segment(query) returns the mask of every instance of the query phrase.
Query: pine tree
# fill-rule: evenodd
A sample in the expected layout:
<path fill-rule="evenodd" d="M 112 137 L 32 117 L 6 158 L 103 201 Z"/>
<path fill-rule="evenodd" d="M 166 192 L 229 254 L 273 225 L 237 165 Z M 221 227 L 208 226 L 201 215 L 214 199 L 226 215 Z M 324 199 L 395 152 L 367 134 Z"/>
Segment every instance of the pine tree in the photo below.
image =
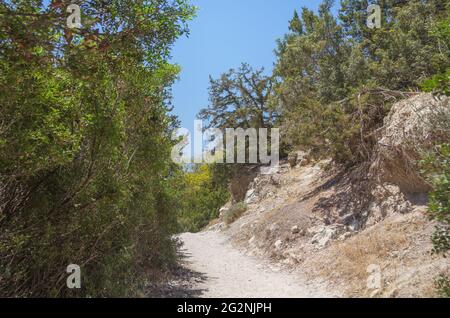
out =
<path fill-rule="evenodd" d="M 290 22 L 289 25 L 289 30 L 296 34 L 301 35 L 303 32 L 303 28 L 302 23 L 298 14 L 297 10 L 294 11 L 294 16 Z"/>

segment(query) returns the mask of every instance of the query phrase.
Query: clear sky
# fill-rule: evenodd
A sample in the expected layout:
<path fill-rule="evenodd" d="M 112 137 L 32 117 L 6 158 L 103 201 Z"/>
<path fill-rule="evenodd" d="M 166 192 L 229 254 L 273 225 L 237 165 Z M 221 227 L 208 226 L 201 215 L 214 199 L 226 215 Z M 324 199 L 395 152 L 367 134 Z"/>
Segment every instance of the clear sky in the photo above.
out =
<path fill-rule="evenodd" d="M 276 40 L 284 35 L 288 30 L 288 23 L 296 9 L 300 12 L 302 7 L 307 7 L 316 11 L 322 0 L 191 0 L 192 4 L 198 7 L 197 17 L 190 24 L 190 34 L 188 38 L 184 37 L 177 40 L 172 53 L 172 61 L 180 65 L 182 69 L 179 81 L 173 86 L 174 104 L 174 112 L 180 119 L 183 127 L 192 131 L 194 121 L 199 110 L 208 105 L 209 74 L 215 78 L 231 68 L 237 68 L 243 61 L 255 67 L 265 67 L 266 71 L 271 71 L 275 60 L 274 50 L 276 46 Z"/>

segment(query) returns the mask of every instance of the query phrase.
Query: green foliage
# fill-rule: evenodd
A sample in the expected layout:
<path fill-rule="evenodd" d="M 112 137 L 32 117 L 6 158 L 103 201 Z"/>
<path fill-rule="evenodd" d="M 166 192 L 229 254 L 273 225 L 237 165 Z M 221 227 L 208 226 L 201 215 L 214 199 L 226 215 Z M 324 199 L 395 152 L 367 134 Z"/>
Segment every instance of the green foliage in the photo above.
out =
<path fill-rule="evenodd" d="M 445 298 L 449 298 L 450 296 L 450 280 L 447 276 L 443 275 L 441 275 L 436 281 L 436 286 L 439 291 L 441 296 Z"/>
<path fill-rule="evenodd" d="M 433 186 L 433 190 L 429 195 L 428 211 L 431 218 L 439 222 L 432 237 L 433 247 L 433 253 L 442 253 L 445 258 L 450 248 L 450 144 L 447 143 L 450 138 L 450 119 L 444 115 L 439 117 L 439 129 L 433 129 L 438 131 L 436 140 L 433 140 L 433 147 L 425 151 L 425 155 L 421 163 L 423 168 L 423 172 Z M 438 97 L 445 95 L 450 97 L 450 70 L 448 67 L 446 72 L 434 75 L 431 79 L 425 80 L 422 86 L 423 90 L 432 93 Z M 450 39 L 450 3 L 447 3 L 447 17 L 436 24 L 432 30 L 433 35 L 441 41 L 443 47 L 447 49 L 448 54 Z M 447 275 L 441 275 L 436 282 L 436 286 L 438 290 L 443 297 L 450 297 L 450 281 Z"/>
<path fill-rule="evenodd" d="M 218 128 L 224 131 L 231 128 L 253 129 L 265 128 L 269 129 L 273 127 L 276 121 L 278 114 L 273 104 L 273 91 L 274 81 L 273 77 L 264 74 L 264 69 L 253 69 L 250 65 L 243 63 L 237 70 L 231 69 L 227 72 L 223 74 L 217 79 L 210 78 L 209 97 L 210 104 L 205 108 L 201 109 L 198 115 L 198 118 L 206 122 L 206 128 Z M 249 164 L 247 160 L 249 156 L 247 152 L 246 156 L 247 163 L 243 164 L 221 165 L 216 167 L 212 172 L 214 179 L 220 176 L 228 181 L 233 175 L 242 173 Z M 237 148 L 235 144 L 235 158 L 237 158 Z M 249 145 L 250 144 L 246 143 L 246 149 L 248 153 Z M 226 148 L 224 152 L 224 157 L 226 157 Z M 256 132 L 258 139 L 259 137 L 258 130 Z M 225 139 L 226 144 L 231 142 Z M 270 148 L 270 138 L 268 142 Z M 272 136 L 269 132 L 268 137 Z"/>
<path fill-rule="evenodd" d="M 446 258 L 450 247 L 450 144 L 447 143 L 450 138 L 450 131 L 448 128 L 450 124 L 449 117 L 438 118 L 445 123 L 442 129 L 435 129 L 439 132 L 438 139 L 433 141 L 432 146 L 425 150 L 425 155 L 421 162 L 422 172 L 434 189 L 429 193 L 428 212 L 431 219 L 437 221 L 436 229 L 432 236 L 433 248 L 433 253 L 441 254 Z M 449 280 L 447 276 L 442 276 L 437 279 L 436 285 L 441 295 L 445 297 L 450 297 L 449 286 Z"/>
<path fill-rule="evenodd" d="M 219 216 L 219 209 L 228 201 L 229 197 L 228 189 L 226 180 L 219 180 L 215 179 L 214 166 L 205 165 L 195 166 L 194 171 L 184 173 L 182 182 L 178 183 L 180 187 L 178 191 L 180 195 L 179 199 L 180 205 L 178 212 L 178 218 L 182 231 L 196 232 L 201 230 L 212 220 Z"/>
<path fill-rule="evenodd" d="M 438 74 L 434 76 L 430 79 L 424 81 L 422 85 L 422 89 L 423 91 L 432 93 L 437 95 L 441 95 L 450 96 L 450 68 L 449 70 L 448 68 L 446 72 L 442 74 Z"/>
<path fill-rule="evenodd" d="M 229 225 L 233 223 L 237 220 L 246 212 L 248 208 L 246 204 L 241 202 L 234 205 L 226 211 L 225 212 L 223 216 L 223 219 L 226 224 Z"/>
<path fill-rule="evenodd" d="M 270 105 L 270 100 L 273 84 L 273 79 L 269 76 L 264 75 L 264 69 L 255 70 L 247 64 L 242 64 L 238 70 L 231 69 L 226 73 L 222 74 L 219 79 L 210 78 L 210 105 L 199 112 L 199 118 L 208 122 L 208 128 L 211 127 L 222 129 L 233 128 L 271 128 L 277 115 Z"/>
<path fill-rule="evenodd" d="M 450 68 L 447 68 L 446 71 L 435 75 L 431 78 L 424 81 L 422 85 L 422 90 L 438 95 L 450 96 Z M 439 50 L 445 54 L 446 51 L 449 56 L 450 46 L 450 3 L 447 3 L 447 17 L 441 21 L 437 22 L 431 30 L 431 32 L 435 38 L 437 38 L 439 42 Z"/>
<path fill-rule="evenodd" d="M 295 9 L 294 14 L 294 15 L 292 19 L 289 24 L 289 30 L 293 32 L 298 34 L 302 34 L 303 32 L 303 26 L 297 11 Z"/>
<path fill-rule="evenodd" d="M 373 133 L 383 125 L 383 120 L 393 102 L 406 96 L 399 91 L 417 91 L 424 80 L 438 74 L 443 74 L 450 63 L 450 52 L 448 36 L 448 14 L 445 9 L 446 1 L 442 0 L 422 1 L 418 0 L 404 1 L 392 0 L 374 1 L 382 7 L 382 27 L 378 29 L 369 29 L 366 24 L 368 0 L 342 0 L 338 18 L 330 14 L 333 1 L 325 0 L 316 13 L 304 7 L 300 17 L 296 14 L 290 24 L 290 31 L 278 44 L 275 74 L 277 78 L 276 93 L 278 111 L 281 115 L 279 122 L 283 129 L 284 139 L 295 147 L 311 150 L 316 157 L 331 157 L 340 163 L 350 165 L 369 159 L 376 140 Z M 441 75 L 431 80 L 446 86 L 447 75 Z"/>
<path fill-rule="evenodd" d="M 9 297 L 134 296 L 142 289 L 146 279 L 153 279 L 175 261 L 175 245 L 170 236 L 176 231 L 176 197 L 170 186 L 172 176 L 179 170 L 170 160 L 171 138 L 175 123 L 168 114 L 169 87 L 178 75 L 178 67 L 167 62 L 172 42 L 186 31 L 186 21 L 191 18 L 194 10 L 184 1 L 138 1 L 125 0 L 112 2 L 96 1 L 82 2 L 82 30 L 72 30 L 65 27 L 66 9 L 71 1 L 52 1 L 49 7 L 38 1 L 0 1 L 0 260 L 0 296 Z M 66 286 L 66 267 L 70 264 L 81 265 L 82 290 L 69 290 Z"/>
<path fill-rule="evenodd" d="M 450 248 L 450 144 L 442 144 L 434 147 L 433 151 L 429 151 L 427 155 L 422 162 L 423 169 L 433 187 L 433 191 L 429 194 L 429 213 L 431 218 L 439 222 L 439 224 L 432 238 L 434 245 L 434 252 L 446 254 Z"/>

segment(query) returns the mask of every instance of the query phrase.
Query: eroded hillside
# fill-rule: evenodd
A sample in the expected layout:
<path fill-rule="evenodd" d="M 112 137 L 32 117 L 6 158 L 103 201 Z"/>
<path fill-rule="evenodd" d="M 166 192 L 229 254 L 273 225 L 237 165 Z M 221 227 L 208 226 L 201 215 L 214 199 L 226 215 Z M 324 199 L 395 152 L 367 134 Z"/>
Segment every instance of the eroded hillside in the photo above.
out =
<path fill-rule="evenodd" d="M 300 152 L 296 164 L 284 162 L 276 173 L 269 175 L 258 174 L 249 187 L 245 198 L 246 212 L 232 224 L 226 224 L 224 220 L 231 207 L 231 202 L 222 209 L 222 217 L 207 231 L 221 231 L 239 248 L 248 254 L 270 260 L 274 263 L 307 276 L 310 281 L 325 282 L 329 290 L 340 291 L 342 296 L 365 297 L 418 297 L 435 296 L 434 280 L 437 275 L 449 271 L 449 261 L 431 253 L 432 246 L 430 238 L 435 224 L 428 219 L 426 203 L 429 186 L 421 176 L 416 162 L 419 155 L 417 145 L 426 143 L 432 136 L 430 121 L 437 116 L 448 113 L 448 99 L 438 100 L 430 95 L 418 95 L 395 104 L 378 136 L 379 141 L 370 163 L 351 170 L 340 169 L 330 161 L 309 162 L 307 154 Z"/>

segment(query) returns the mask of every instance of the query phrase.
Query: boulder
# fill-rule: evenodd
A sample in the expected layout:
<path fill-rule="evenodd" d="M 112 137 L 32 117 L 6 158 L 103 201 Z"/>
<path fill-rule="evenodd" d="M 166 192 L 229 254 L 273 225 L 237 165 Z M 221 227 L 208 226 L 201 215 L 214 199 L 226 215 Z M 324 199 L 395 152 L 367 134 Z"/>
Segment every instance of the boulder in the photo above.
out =
<path fill-rule="evenodd" d="M 309 229 L 308 232 L 314 235 L 310 241 L 311 244 L 317 245 L 318 248 L 322 248 L 326 247 L 331 240 L 336 238 L 341 232 L 342 234 L 343 227 L 340 225 L 335 225 L 331 226 L 317 226 Z"/>
<path fill-rule="evenodd" d="M 366 226 L 370 226 L 374 225 L 383 220 L 383 219 L 392 215 L 395 213 L 399 213 L 403 214 L 411 212 L 413 209 L 412 205 L 401 191 L 399 186 L 385 183 L 385 184 L 376 186 L 372 193 L 374 199 L 371 203 L 369 207 L 369 216 L 366 222 Z"/>
<path fill-rule="evenodd" d="M 433 134 L 439 124 L 441 118 L 448 118 L 450 110 L 449 103 L 449 98 L 436 99 L 432 94 L 419 94 L 415 96 L 401 101 L 394 104 L 389 114 L 385 119 L 384 126 L 380 133 L 380 137 L 376 146 L 374 159 L 372 162 L 369 176 L 376 179 L 380 184 L 387 183 L 397 185 L 403 193 L 425 193 L 431 190 L 430 185 L 422 178 L 417 162 L 421 157 L 417 144 L 425 145 L 430 143 L 433 139 Z"/>
<path fill-rule="evenodd" d="M 250 188 L 247 192 L 245 198 L 244 203 L 249 204 L 255 203 L 258 199 L 256 194 L 256 190 L 254 188 Z"/>
<path fill-rule="evenodd" d="M 278 251 L 282 249 L 283 243 L 283 241 L 281 240 L 277 240 L 274 245 L 276 250 L 278 250 Z"/>

